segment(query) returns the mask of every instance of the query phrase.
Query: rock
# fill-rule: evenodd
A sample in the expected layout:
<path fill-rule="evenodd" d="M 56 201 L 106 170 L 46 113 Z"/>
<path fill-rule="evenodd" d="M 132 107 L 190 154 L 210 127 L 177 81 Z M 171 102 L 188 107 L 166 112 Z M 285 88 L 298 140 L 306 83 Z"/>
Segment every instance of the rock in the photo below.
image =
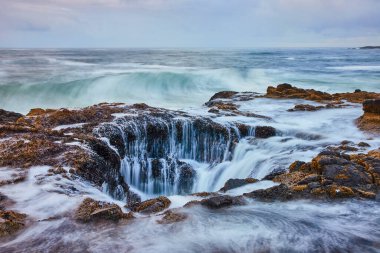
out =
<path fill-rule="evenodd" d="M 370 147 L 371 145 L 365 142 L 359 142 L 357 145 L 360 147 Z"/>
<path fill-rule="evenodd" d="M 289 171 L 292 172 L 299 171 L 302 167 L 302 166 L 306 164 L 305 162 L 301 161 L 296 161 L 292 163 L 289 167 Z"/>
<path fill-rule="evenodd" d="M 307 104 L 298 104 L 294 106 L 294 108 L 287 110 L 290 111 L 315 111 L 325 108 L 324 106 L 315 106 Z"/>
<path fill-rule="evenodd" d="M 136 212 L 140 212 L 146 214 L 156 213 L 162 211 L 170 206 L 171 202 L 168 198 L 164 196 L 160 196 L 160 197 L 152 199 L 147 200 L 140 203 L 137 203 L 129 207 L 132 211 Z"/>
<path fill-rule="evenodd" d="M 118 221 L 122 219 L 129 219 L 133 218 L 132 213 L 123 213 L 121 209 L 118 205 L 100 201 L 95 200 L 90 198 L 86 198 L 81 204 L 77 210 L 75 214 L 75 219 L 82 222 L 87 222 L 98 221 L 103 220 Z"/>
<path fill-rule="evenodd" d="M 189 193 L 190 193 L 193 187 L 195 179 L 196 179 L 196 172 L 191 165 L 184 163 L 183 165 L 179 167 L 178 190 L 180 194 Z"/>
<path fill-rule="evenodd" d="M 255 131 L 255 137 L 260 138 L 267 138 L 272 137 L 276 135 L 276 129 L 272 127 L 268 126 L 256 126 Z"/>
<path fill-rule="evenodd" d="M 210 192 L 200 192 L 191 194 L 193 196 L 203 197 L 207 197 L 213 195 L 217 194 L 216 193 Z"/>
<path fill-rule="evenodd" d="M 253 178 L 248 178 L 244 179 L 229 179 L 225 184 L 219 191 L 221 191 L 225 192 L 232 189 L 240 187 L 244 185 L 258 182 L 258 180 Z"/>
<path fill-rule="evenodd" d="M 15 233 L 25 226 L 25 222 L 26 216 L 27 215 L 13 211 L 0 211 L 0 237 L 11 235 Z"/>
<path fill-rule="evenodd" d="M 284 168 L 277 168 L 275 169 L 265 176 L 262 180 L 273 180 L 274 178 L 287 172 L 288 171 Z"/>
<path fill-rule="evenodd" d="M 229 99 L 231 98 L 239 92 L 231 91 L 220 91 L 222 92 L 218 92 L 211 97 L 209 101 L 211 101 L 217 99 Z"/>
<path fill-rule="evenodd" d="M 170 210 L 163 212 L 164 217 L 163 215 L 162 219 L 158 220 L 157 223 L 162 224 L 169 224 L 183 221 L 184 220 L 188 217 L 188 215 L 184 213 L 177 212 Z"/>
<path fill-rule="evenodd" d="M 285 201 L 293 199 L 294 197 L 289 187 L 284 184 L 279 184 L 281 185 L 270 187 L 272 188 L 258 190 L 248 193 L 244 193 L 243 196 L 250 198 L 254 198 L 259 200 L 262 201 Z"/>
<path fill-rule="evenodd" d="M 307 163 L 297 161 L 290 165 L 288 173 L 278 175 L 273 178 L 273 181 L 283 184 L 266 190 L 255 191 L 254 193 L 250 193 L 246 196 L 262 199 L 269 201 L 276 200 L 303 199 L 315 198 L 324 199 L 347 198 L 375 198 L 380 181 L 380 151 L 376 150 L 372 151 L 367 154 L 357 154 L 349 155 L 332 150 L 325 150 L 315 157 L 311 162 Z"/>
<path fill-rule="evenodd" d="M 336 103 L 329 103 L 325 105 L 315 106 L 307 104 L 298 104 L 293 107 L 295 108 L 289 109 L 287 110 L 291 112 L 296 111 L 317 111 L 323 109 L 330 109 L 341 108 L 349 105 L 347 105 L 334 102 Z"/>
<path fill-rule="evenodd" d="M 21 117 L 23 117 L 23 115 L 19 113 L 12 112 L 1 109 L 0 110 L 0 124 L 3 124 L 9 122 L 15 122 Z"/>
<path fill-rule="evenodd" d="M 244 205 L 245 203 L 244 199 L 240 196 L 236 197 L 229 196 L 227 195 L 223 195 L 221 196 L 217 196 L 206 199 L 201 200 L 200 203 L 203 206 L 207 207 L 211 209 L 217 209 L 226 207 L 234 205 Z"/>
<path fill-rule="evenodd" d="M 285 83 L 286 84 L 279 84 L 276 88 L 271 86 L 270 85 L 267 89 L 267 93 L 264 97 L 273 98 L 288 98 L 295 99 L 293 98 L 302 99 L 316 101 L 327 101 L 332 100 L 332 95 L 331 95 L 327 93 L 318 91 L 311 89 L 301 89 Z"/>
<path fill-rule="evenodd" d="M 372 99 L 370 100 L 365 100 L 363 103 L 363 108 L 364 112 L 369 113 L 371 113 L 380 114 L 380 99 Z"/>
<path fill-rule="evenodd" d="M 330 94 L 325 92 L 317 91 L 313 89 L 304 89 L 295 87 L 289 84 L 280 84 L 276 87 L 270 86 L 267 89 L 267 93 L 264 97 L 273 98 L 301 99 L 302 99 L 331 104 L 324 107 L 329 108 L 339 106 L 338 104 L 343 102 L 343 100 L 354 103 L 361 103 L 367 99 L 373 99 L 380 98 L 380 94 L 372 92 L 358 91 L 351 93 L 340 93 Z"/>

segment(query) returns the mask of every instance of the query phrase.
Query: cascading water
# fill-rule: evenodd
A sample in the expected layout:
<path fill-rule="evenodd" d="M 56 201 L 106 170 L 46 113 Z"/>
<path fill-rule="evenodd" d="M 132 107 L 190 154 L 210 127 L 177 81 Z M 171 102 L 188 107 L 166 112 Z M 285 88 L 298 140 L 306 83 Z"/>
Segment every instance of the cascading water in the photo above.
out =
<path fill-rule="evenodd" d="M 205 164 L 209 167 L 231 159 L 233 149 L 241 138 L 254 134 L 254 127 L 231 123 L 225 124 L 217 123 L 208 118 L 202 117 L 179 117 L 167 114 L 165 115 L 142 115 L 125 118 L 121 117 L 110 123 L 103 124 L 96 131 L 97 135 L 108 140 L 110 146 L 119 154 L 121 161 L 120 172 L 127 184 L 149 195 L 158 194 L 172 195 L 190 193 L 195 189 L 195 183 L 197 175 L 195 164 Z"/>

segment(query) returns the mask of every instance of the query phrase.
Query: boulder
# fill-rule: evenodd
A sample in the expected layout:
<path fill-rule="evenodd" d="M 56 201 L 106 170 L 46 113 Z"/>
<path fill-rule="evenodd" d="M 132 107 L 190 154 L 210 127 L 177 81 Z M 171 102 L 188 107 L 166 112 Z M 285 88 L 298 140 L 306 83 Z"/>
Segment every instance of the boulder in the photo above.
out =
<path fill-rule="evenodd" d="M 294 198 L 293 194 L 291 190 L 288 186 L 284 184 L 279 184 L 281 185 L 270 187 L 272 188 L 258 190 L 248 193 L 244 193 L 243 196 L 250 198 L 254 198 L 259 200 L 262 201 L 286 201 L 291 200 Z"/>
<path fill-rule="evenodd" d="M 158 219 L 157 223 L 162 224 L 170 224 L 183 221 L 184 220 L 188 217 L 188 215 L 184 213 L 177 212 L 172 210 L 168 210 L 163 213 L 164 216 L 159 220 Z"/>
<path fill-rule="evenodd" d="M 231 91 L 221 91 L 216 93 L 211 97 L 209 101 L 211 101 L 217 99 L 229 99 L 231 98 L 239 92 Z"/>
<path fill-rule="evenodd" d="M 9 122 L 15 122 L 21 117 L 23 117 L 23 115 L 19 113 L 8 111 L 1 109 L 0 110 L 0 124 L 1 124 Z"/>
<path fill-rule="evenodd" d="M 364 112 L 369 113 L 373 113 L 380 114 L 380 99 L 372 99 L 370 100 L 365 100 L 363 103 L 363 108 Z"/>
<path fill-rule="evenodd" d="M 245 195 L 245 196 L 268 201 L 281 200 L 317 198 L 324 199 L 347 198 L 375 198 L 380 181 L 380 151 L 376 150 L 372 151 L 367 154 L 357 154 L 349 155 L 332 150 L 325 150 L 312 159 L 312 161 L 308 163 L 297 161 L 290 165 L 289 172 L 274 177 L 272 180 L 282 184 L 265 190 L 259 190 Z"/>
<path fill-rule="evenodd" d="M 225 192 L 229 190 L 243 186 L 247 184 L 255 183 L 259 181 L 258 180 L 253 178 L 247 178 L 245 179 L 231 179 L 227 180 L 223 187 L 219 190 Z"/>
<path fill-rule="evenodd" d="M 168 198 L 164 196 L 161 196 L 156 198 L 147 200 L 139 203 L 136 203 L 129 207 L 132 211 L 146 214 L 150 214 L 160 212 L 166 209 L 170 206 L 171 202 Z"/>
<path fill-rule="evenodd" d="M 220 195 L 222 196 L 217 196 L 206 199 L 201 200 L 200 203 L 201 205 L 211 209 L 217 209 L 226 207 L 234 205 L 244 205 L 245 203 L 245 201 L 241 196 L 235 197 L 230 196 L 226 195 Z"/>
<path fill-rule="evenodd" d="M 25 222 L 26 216 L 27 215 L 13 211 L 0 211 L 0 237 L 11 235 L 15 233 L 25 226 Z"/>
<path fill-rule="evenodd" d="M 81 204 L 78 208 L 75 214 L 75 219 L 82 222 L 88 222 L 104 220 L 114 221 L 118 221 L 122 219 L 128 219 L 133 218 L 132 213 L 123 213 L 121 209 L 118 205 L 96 200 L 90 198 L 86 198 Z"/>
<path fill-rule="evenodd" d="M 276 129 L 274 127 L 266 126 L 256 126 L 255 129 L 255 137 L 260 138 L 267 138 L 272 137 L 276 135 Z"/>

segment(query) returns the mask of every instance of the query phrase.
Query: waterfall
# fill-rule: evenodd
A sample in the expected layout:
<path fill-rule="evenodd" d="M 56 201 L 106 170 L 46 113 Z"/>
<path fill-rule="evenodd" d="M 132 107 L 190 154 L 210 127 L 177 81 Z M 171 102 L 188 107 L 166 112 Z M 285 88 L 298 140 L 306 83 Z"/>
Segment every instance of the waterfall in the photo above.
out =
<path fill-rule="evenodd" d="M 198 163 L 213 166 L 232 159 L 233 150 L 241 138 L 254 134 L 254 128 L 249 126 L 236 123 L 217 123 L 206 117 L 186 117 L 165 113 L 153 115 L 145 113 L 137 116 L 120 117 L 111 122 L 102 124 L 94 131 L 95 135 L 105 141 L 120 156 L 120 173 L 127 184 L 147 194 L 163 194 L 168 195 L 189 193 L 193 191 L 197 175 L 194 164 Z"/>

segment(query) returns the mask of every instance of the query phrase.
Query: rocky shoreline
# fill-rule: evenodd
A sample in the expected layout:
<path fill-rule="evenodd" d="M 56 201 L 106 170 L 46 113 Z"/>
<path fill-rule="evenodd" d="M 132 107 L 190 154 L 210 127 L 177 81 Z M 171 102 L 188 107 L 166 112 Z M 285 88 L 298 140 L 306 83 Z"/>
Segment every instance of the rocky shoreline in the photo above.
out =
<path fill-rule="evenodd" d="M 228 180 L 220 191 L 195 193 L 191 191 L 197 176 L 192 164 L 180 160 L 171 154 L 179 154 L 188 159 L 216 164 L 231 158 L 237 143 L 245 137 L 261 139 L 271 138 L 281 134 L 281 130 L 268 125 L 251 125 L 238 122 L 223 124 L 212 119 L 218 116 L 239 116 L 259 119 L 269 123 L 275 120 L 272 115 L 264 115 L 259 112 L 239 110 L 242 103 L 260 98 L 275 99 L 298 99 L 304 102 L 288 109 L 289 113 L 296 111 L 338 110 L 357 104 L 362 104 L 364 113 L 356 122 L 358 128 L 374 138 L 380 138 L 380 94 L 357 90 L 351 93 L 339 93 L 331 94 L 310 89 L 301 89 L 288 84 L 281 84 L 276 87 L 269 86 L 265 95 L 252 92 L 241 92 L 227 91 L 216 93 L 206 104 L 209 116 L 194 115 L 184 112 L 151 107 L 145 104 L 126 105 L 119 103 L 104 103 L 80 109 L 33 109 L 26 115 L 0 110 L 0 166 L 12 170 L 11 177 L 4 179 L 0 178 L 0 236 L 7 240 L 37 220 L 12 210 L 13 202 L 12 197 L 1 194 L 3 186 L 20 183 L 26 179 L 29 169 L 34 166 L 50 166 L 49 170 L 41 179 L 58 176 L 68 181 L 83 180 L 106 192 L 114 199 L 123 202 L 125 206 L 87 198 L 74 210 L 66 216 L 79 223 L 106 222 L 138 220 L 148 215 L 159 215 L 158 224 L 168 224 L 189 219 L 185 209 L 200 206 L 211 209 L 216 209 L 244 205 L 251 200 L 267 202 L 305 199 L 319 201 L 336 201 L 353 198 L 379 201 L 380 171 L 380 147 L 369 147 L 366 142 L 353 143 L 348 140 L 326 148 L 309 162 L 295 161 L 287 168 L 275 170 L 260 180 L 252 178 Z M 165 195 L 142 201 L 141 196 L 126 183 L 126 177 L 137 178 L 146 185 L 153 185 L 151 189 L 141 188 L 154 194 L 165 191 L 169 194 L 187 195 L 195 198 L 181 207 L 171 208 L 171 202 Z M 275 186 L 231 196 L 229 190 L 270 180 Z M 130 168 L 137 164 L 132 157 L 139 157 L 139 174 L 126 175 L 123 166 Z M 61 189 L 63 195 L 77 194 L 78 190 L 74 187 Z M 318 105 L 306 103 L 318 101 Z M 165 189 L 168 184 L 171 190 Z"/>

